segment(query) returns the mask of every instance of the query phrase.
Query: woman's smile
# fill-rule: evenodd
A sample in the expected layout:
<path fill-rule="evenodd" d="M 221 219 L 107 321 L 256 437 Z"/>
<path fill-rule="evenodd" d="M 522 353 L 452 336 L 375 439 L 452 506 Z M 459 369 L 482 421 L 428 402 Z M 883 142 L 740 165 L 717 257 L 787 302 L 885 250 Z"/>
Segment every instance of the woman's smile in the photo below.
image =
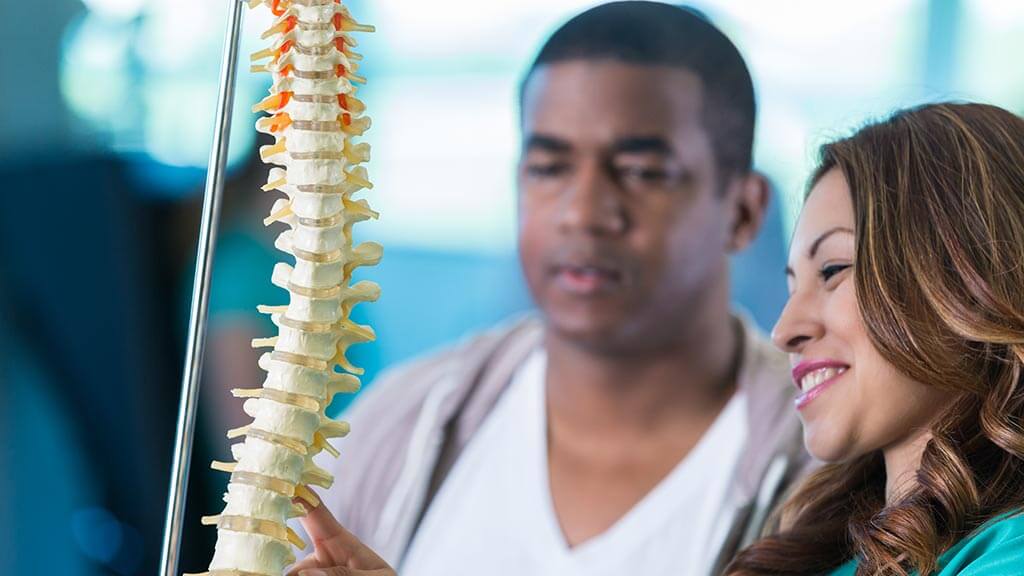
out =
<path fill-rule="evenodd" d="M 793 380 L 801 391 L 794 401 L 797 410 L 802 410 L 834 384 L 840 380 L 842 375 L 850 368 L 847 364 L 833 360 L 813 360 L 800 362 L 793 370 Z"/>

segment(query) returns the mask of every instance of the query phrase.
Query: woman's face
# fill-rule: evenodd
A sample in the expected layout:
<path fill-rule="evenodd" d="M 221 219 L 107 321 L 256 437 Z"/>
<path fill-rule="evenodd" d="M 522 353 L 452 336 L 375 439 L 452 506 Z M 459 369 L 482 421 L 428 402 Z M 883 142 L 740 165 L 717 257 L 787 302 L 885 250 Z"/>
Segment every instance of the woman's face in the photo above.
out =
<path fill-rule="evenodd" d="M 825 174 L 811 191 L 796 227 L 790 251 L 787 275 L 790 297 L 772 335 L 777 347 L 789 353 L 795 382 L 801 391 L 795 404 L 803 423 L 805 446 L 814 457 L 829 462 L 848 460 L 876 450 L 900 447 L 918 436 L 947 401 L 945 393 L 910 379 L 883 358 L 869 338 L 858 308 L 853 272 L 855 254 L 854 213 L 849 188 L 841 171 L 834 169 Z"/>

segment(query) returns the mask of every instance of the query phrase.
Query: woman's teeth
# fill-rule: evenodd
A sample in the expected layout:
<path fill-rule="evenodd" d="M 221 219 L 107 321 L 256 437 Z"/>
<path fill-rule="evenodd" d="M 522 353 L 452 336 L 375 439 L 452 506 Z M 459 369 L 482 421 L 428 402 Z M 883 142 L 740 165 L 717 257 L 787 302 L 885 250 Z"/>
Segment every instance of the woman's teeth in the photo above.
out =
<path fill-rule="evenodd" d="M 802 392 L 806 392 L 839 375 L 846 371 L 846 368 L 822 368 L 809 373 L 802 378 L 800 382 Z"/>

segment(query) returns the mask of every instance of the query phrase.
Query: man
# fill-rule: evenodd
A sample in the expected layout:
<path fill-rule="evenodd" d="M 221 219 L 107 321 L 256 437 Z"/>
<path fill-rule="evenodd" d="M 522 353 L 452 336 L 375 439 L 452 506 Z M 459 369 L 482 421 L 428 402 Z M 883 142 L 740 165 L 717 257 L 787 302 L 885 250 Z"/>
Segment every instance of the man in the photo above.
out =
<path fill-rule="evenodd" d="M 617 2 L 590 9 L 563 25 L 545 44 L 524 79 L 521 92 L 523 147 L 519 170 L 519 250 L 525 278 L 541 314 L 499 328 L 442 353 L 393 370 L 368 389 L 349 414 L 353 431 L 336 466 L 337 486 L 324 495 L 325 508 L 405 576 L 533 574 L 706 574 L 720 571 L 737 549 L 759 533 L 767 511 L 806 464 L 785 361 L 751 325 L 729 312 L 728 257 L 755 238 L 769 198 L 766 181 L 750 169 L 755 107 L 751 78 L 737 49 L 712 24 L 686 9 L 650 2 Z M 323 509 L 311 520 L 322 533 Z"/>

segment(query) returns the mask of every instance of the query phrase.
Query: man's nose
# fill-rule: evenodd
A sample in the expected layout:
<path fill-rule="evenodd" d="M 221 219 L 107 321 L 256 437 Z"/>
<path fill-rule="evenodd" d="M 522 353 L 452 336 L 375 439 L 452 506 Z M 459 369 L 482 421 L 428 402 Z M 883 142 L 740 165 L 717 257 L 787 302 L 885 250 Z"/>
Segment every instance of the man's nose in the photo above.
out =
<path fill-rule="evenodd" d="M 614 235 L 623 233 L 628 228 L 628 212 L 621 189 L 619 190 L 609 169 L 600 162 L 588 161 L 580 164 L 575 172 L 564 197 L 563 208 L 560 212 L 559 226 L 566 232 L 578 232 L 590 235 Z"/>

